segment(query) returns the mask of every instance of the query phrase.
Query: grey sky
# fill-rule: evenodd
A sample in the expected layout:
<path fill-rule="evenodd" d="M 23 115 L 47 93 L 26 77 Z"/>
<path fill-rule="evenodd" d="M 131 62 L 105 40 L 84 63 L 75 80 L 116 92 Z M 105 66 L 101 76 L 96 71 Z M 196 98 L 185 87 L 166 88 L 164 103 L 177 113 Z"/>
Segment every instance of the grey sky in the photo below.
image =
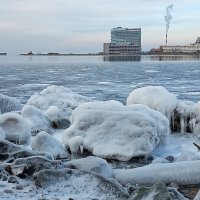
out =
<path fill-rule="evenodd" d="M 167 0 L 81 0 L 6 0 L 0 0 L 0 52 L 5 51 L 9 53 L 20 53 L 32 50 L 35 52 L 51 52 L 49 51 L 68 53 L 72 52 L 79 53 L 95 52 L 102 51 L 102 42 L 110 42 L 110 32 L 111 28 L 120 26 L 129 28 L 138 27 L 142 27 L 142 40 L 143 50 L 147 50 L 153 47 L 157 47 L 165 42 L 165 23 L 164 18 L 166 6 L 174 3 L 174 9 L 172 13 L 173 17 L 170 26 L 168 40 L 168 44 L 188 44 L 194 42 L 199 35 L 200 31 L 199 23 L 200 19 L 199 11 L 200 5 L 200 0 L 175 0 L 171 1 Z"/>

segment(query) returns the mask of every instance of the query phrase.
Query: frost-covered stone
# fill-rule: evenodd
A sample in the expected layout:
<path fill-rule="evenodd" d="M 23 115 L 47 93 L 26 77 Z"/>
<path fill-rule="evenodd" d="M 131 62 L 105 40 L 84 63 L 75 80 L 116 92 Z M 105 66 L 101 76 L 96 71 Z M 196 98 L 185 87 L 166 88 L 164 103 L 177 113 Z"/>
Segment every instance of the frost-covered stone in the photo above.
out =
<path fill-rule="evenodd" d="M 6 135 L 5 134 L 5 133 L 1 127 L 0 130 L 0 140 L 4 140 Z"/>
<path fill-rule="evenodd" d="M 41 132 L 32 139 L 32 143 L 31 146 L 33 150 L 38 151 L 46 152 L 50 153 L 55 157 L 53 158 L 61 157 L 59 158 L 66 157 L 64 158 L 68 157 L 68 153 L 65 150 L 63 144 L 57 140 L 57 139 L 45 132 Z"/>
<path fill-rule="evenodd" d="M 0 127 L 5 133 L 6 137 L 5 139 L 11 142 L 13 142 L 19 144 L 26 144 L 30 143 L 31 137 L 31 129 L 27 121 L 20 115 L 16 113 L 5 113 L 1 115 L 0 116 Z"/>
<path fill-rule="evenodd" d="M 50 121 L 48 117 L 45 113 L 34 106 L 30 105 L 26 105 L 22 108 L 21 115 L 28 121 L 31 128 L 32 135 L 37 135 L 40 131 L 44 131 L 50 133 L 51 135 L 54 131 L 50 124 Z"/>
<path fill-rule="evenodd" d="M 21 101 L 19 101 L 16 99 L 15 98 L 0 94 L 0 113 L 2 114 L 8 112 L 14 111 L 18 111 L 21 110 L 22 106 L 20 102 Z"/>
<path fill-rule="evenodd" d="M 186 161 L 199 160 L 200 160 L 200 156 L 199 153 L 197 154 L 193 152 L 185 150 L 185 151 L 182 152 L 180 156 L 176 159 L 176 162 Z"/>
<path fill-rule="evenodd" d="M 132 91 L 129 95 L 127 99 L 127 105 L 136 104 L 143 104 L 148 106 L 151 108 L 160 112 L 166 116 L 170 119 L 171 114 L 174 110 L 175 109 L 177 104 L 177 100 L 176 96 L 166 90 L 164 87 L 160 86 L 148 86 L 146 87 L 138 88 Z"/>
<path fill-rule="evenodd" d="M 67 129 L 65 131 L 63 135 L 63 144 L 68 144 L 69 139 L 78 136 L 84 137 L 84 149 L 91 151 L 95 155 L 105 158 L 111 158 L 126 161 L 136 156 L 145 156 L 151 153 L 151 152 L 158 144 L 161 138 L 165 136 L 169 133 L 169 122 L 167 118 L 159 112 L 155 111 L 144 105 L 139 105 L 123 106 L 120 102 L 112 101 L 106 102 L 90 102 L 81 105 L 74 110 L 71 119 L 72 125 Z"/>
<path fill-rule="evenodd" d="M 71 161 L 69 161 L 66 165 L 67 168 L 71 168 L 76 169 L 90 171 L 95 172 L 102 175 L 103 176 L 111 178 L 113 177 L 113 172 L 112 168 L 107 162 L 107 161 L 101 158 L 92 156 L 87 157 Z"/>
<path fill-rule="evenodd" d="M 167 188 L 165 184 L 163 183 L 157 183 L 151 187 L 138 187 L 131 197 L 130 200 L 142 200 L 146 199 L 153 200 L 172 200 L 169 193 Z"/>
<path fill-rule="evenodd" d="M 114 170 L 114 177 L 117 181 L 123 185 L 129 184 L 136 185 L 134 184 L 145 185 L 152 185 L 158 182 L 163 182 L 167 184 L 174 182 L 180 185 L 199 184 L 200 182 L 200 160 L 195 160 L 197 161 L 186 161 L 170 163 L 162 163 L 152 164 L 142 167 L 140 167 L 132 169 L 118 169 Z"/>
<path fill-rule="evenodd" d="M 59 119 L 69 119 L 71 115 L 72 110 L 82 103 L 87 102 L 92 100 L 88 98 L 80 95 L 74 92 L 68 88 L 61 86 L 57 86 L 53 85 L 48 87 L 39 93 L 35 94 L 28 100 L 27 104 L 32 105 L 43 111 L 46 111 L 46 114 L 51 118 L 55 120 L 56 116 Z"/>
<path fill-rule="evenodd" d="M 98 199 L 121 200 L 126 200 L 129 196 L 128 192 L 118 183 L 113 179 L 107 178 L 102 176 L 95 173 L 89 172 L 82 170 L 71 169 L 55 170 L 50 170 L 46 169 L 48 170 L 43 170 L 38 172 L 33 175 L 35 182 L 36 186 L 44 188 L 50 190 L 52 193 L 57 192 L 57 198 L 66 199 L 70 197 L 73 199 L 87 199 Z M 63 194 L 63 188 L 65 188 L 65 192 Z"/>

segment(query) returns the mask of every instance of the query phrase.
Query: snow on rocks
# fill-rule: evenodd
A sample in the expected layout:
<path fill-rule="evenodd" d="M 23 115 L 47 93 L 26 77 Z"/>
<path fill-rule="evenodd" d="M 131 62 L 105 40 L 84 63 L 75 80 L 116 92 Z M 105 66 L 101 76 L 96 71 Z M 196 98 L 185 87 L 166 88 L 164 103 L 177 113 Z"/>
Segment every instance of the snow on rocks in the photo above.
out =
<path fill-rule="evenodd" d="M 8 112 L 14 111 L 18 111 L 21 110 L 22 106 L 20 102 L 21 101 L 19 101 L 16 99 L 15 98 L 0 94 L 0 113 L 2 114 Z"/>
<path fill-rule="evenodd" d="M 196 161 L 186 161 L 171 163 L 162 163 L 152 164 L 142 167 L 140 167 L 132 169 L 118 169 L 114 170 L 114 177 L 117 181 L 123 185 L 129 184 L 136 185 L 134 184 L 145 185 L 152 185 L 159 182 L 163 182 L 167 184 L 173 182 L 179 184 L 177 185 L 199 184 L 200 182 L 200 161 L 198 160 Z"/>
<path fill-rule="evenodd" d="M 67 168 L 77 169 L 82 170 L 91 171 L 102 175 L 103 176 L 110 178 L 114 177 L 113 176 L 113 172 L 112 168 L 107 162 L 107 161 L 101 158 L 93 156 L 88 156 L 90 157 L 82 158 L 75 160 L 69 161 L 66 165 Z"/>
<path fill-rule="evenodd" d="M 91 151 L 94 155 L 105 158 L 116 159 L 122 161 L 126 161 L 136 156 L 145 156 L 150 154 L 153 149 L 157 146 L 161 138 L 165 136 L 169 133 L 169 122 L 167 118 L 159 112 L 155 111 L 144 105 L 139 105 L 123 106 L 120 102 L 114 101 L 109 101 L 105 102 L 91 102 L 82 104 L 73 111 L 71 119 L 72 125 L 67 129 L 65 131 L 63 135 L 63 141 L 64 145 L 68 144 L 69 139 L 78 136 L 84 137 L 84 149 Z"/>
<path fill-rule="evenodd" d="M 179 157 L 175 160 L 175 162 L 188 161 L 196 160 L 200 160 L 200 155 L 196 153 L 190 151 L 184 150 L 186 151 L 183 151 Z"/>
<path fill-rule="evenodd" d="M 16 113 L 5 113 L 1 115 L 0 116 L 0 127 L 5 133 L 6 137 L 5 139 L 11 142 L 13 142 L 19 144 L 29 144 L 31 139 L 31 129 L 26 119 L 25 119 L 20 115 Z"/>
<path fill-rule="evenodd" d="M 114 200 L 124 200 L 129 198 L 128 192 L 118 183 L 113 179 L 107 178 L 95 173 L 89 172 L 82 170 L 70 169 L 54 170 L 50 170 L 46 169 L 48 170 L 43 170 L 34 174 L 34 178 L 36 186 L 44 188 L 50 191 L 57 194 L 56 197 L 63 199 L 74 199 L 78 200 L 87 199 L 98 199 L 107 200 L 105 199 Z M 62 191 L 64 187 L 64 192 Z M 37 191 L 40 192 L 40 190 Z"/>
<path fill-rule="evenodd" d="M 80 95 L 74 92 L 68 88 L 61 86 L 57 86 L 53 85 L 48 87 L 39 93 L 35 94 L 28 100 L 27 104 L 29 105 L 33 105 L 39 109 L 46 112 L 50 119 L 57 120 L 69 119 L 71 115 L 72 110 L 82 103 L 88 102 L 92 100 L 88 98 Z"/>
<path fill-rule="evenodd" d="M 45 113 L 34 106 L 30 105 L 26 105 L 22 108 L 21 115 L 28 121 L 31 128 L 32 135 L 36 135 L 41 131 L 43 131 L 47 132 L 51 134 L 55 132 L 52 127 L 51 127 L 49 118 L 48 117 Z"/>
<path fill-rule="evenodd" d="M 176 96 L 169 92 L 164 87 L 160 86 L 148 86 L 146 87 L 138 88 L 132 91 L 129 95 L 127 99 L 127 105 L 136 104 L 143 104 L 148 106 L 151 108 L 160 112 L 166 116 L 170 119 L 172 113 L 176 107 L 177 103 L 177 99 Z"/>
<path fill-rule="evenodd" d="M 1 127 L 0 129 L 0 140 L 4 140 L 5 138 L 5 133 Z"/>
<path fill-rule="evenodd" d="M 55 138 L 47 133 L 43 131 L 43 132 L 38 133 L 32 140 L 32 142 L 31 146 L 33 150 L 38 151 L 46 152 L 51 153 L 54 157 L 55 158 L 59 157 L 60 158 L 65 158 L 69 156 L 67 152 L 66 152 L 62 143 L 60 142 Z"/>

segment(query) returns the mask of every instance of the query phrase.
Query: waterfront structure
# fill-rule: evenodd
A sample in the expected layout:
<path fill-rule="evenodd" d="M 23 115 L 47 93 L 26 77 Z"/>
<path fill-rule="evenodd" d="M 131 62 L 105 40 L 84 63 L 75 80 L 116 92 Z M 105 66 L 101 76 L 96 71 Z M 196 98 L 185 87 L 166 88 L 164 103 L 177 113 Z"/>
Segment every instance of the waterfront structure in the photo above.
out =
<path fill-rule="evenodd" d="M 170 46 L 164 45 L 166 46 L 160 46 L 160 49 L 162 53 L 172 53 L 176 54 L 181 53 L 187 53 L 191 54 L 196 53 L 200 53 L 200 38 L 199 36 L 196 40 L 196 42 L 192 44 L 188 45 L 178 45 Z"/>
<path fill-rule="evenodd" d="M 116 27 L 118 28 L 113 28 L 111 31 L 111 43 L 104 43 L 104 54 L 107 55 L 129 55 L 140 54 L 141 52 L 141 28 L 135 28 L 127 29 L 129 28 Z"/>

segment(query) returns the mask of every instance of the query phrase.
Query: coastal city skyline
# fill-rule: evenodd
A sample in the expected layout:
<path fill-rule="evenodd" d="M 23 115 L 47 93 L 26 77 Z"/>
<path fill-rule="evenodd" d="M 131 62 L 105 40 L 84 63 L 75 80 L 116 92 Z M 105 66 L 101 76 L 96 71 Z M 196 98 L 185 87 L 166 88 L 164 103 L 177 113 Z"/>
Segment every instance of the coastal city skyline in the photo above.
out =
<path fill-rule="evenodd" d="M 167 6 L 174 5 L 168 37 L 168 45 L 183 45 L 193 43 L 199 35 L 199 31 L 198 22 L 200 18 L 198 15 L 199 2 L 195 0 L 189 2 L 186 0 L 168 1 L 148 0 L 150 1 L 143 0 L 139 2 L 132 0 L 121 1 L 115 0 L 106 1 L 92 0 L 86 0 L 83 5 L 82 0 L 68 1 L 60 0 L 56 2 L 52 0 L 35 1 L 13 0 L 4 2 L 0 0 L 1 4 L 0 11 L 0 30 L 1 34 L 0 41 L 0 52 L 17 53 L 15 54 L 26 52 L 31 50 L 35 52 L 47 52 L 82 53 L 95 53 L 103 50 L 102 43 L 110 41 L 110 30 L 115 27 L 125 27 L 129 28 L 138 27 L 142 28 L 142 50 L 145 51 L 165 44 L 165 22 L 164 18 Z"/>

